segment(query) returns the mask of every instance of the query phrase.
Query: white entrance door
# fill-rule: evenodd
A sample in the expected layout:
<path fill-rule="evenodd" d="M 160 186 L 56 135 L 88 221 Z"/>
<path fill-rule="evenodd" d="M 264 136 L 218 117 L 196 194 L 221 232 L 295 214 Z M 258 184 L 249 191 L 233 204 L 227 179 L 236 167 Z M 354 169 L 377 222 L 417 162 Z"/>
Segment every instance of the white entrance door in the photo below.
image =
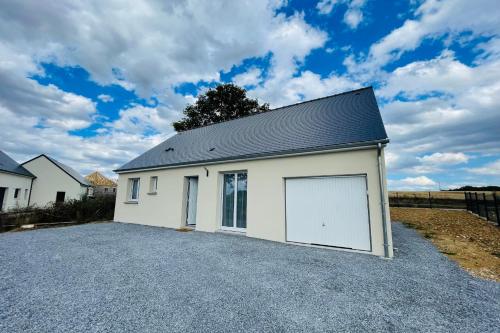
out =
<path fill-rule="evenodd" d="M 366 176 L 333 176 L 331 177 L 315 177 L 286 179 L 286 241 L 340 247 L 360 250 L 371 251 L 370 231 L 368 209 Z"/>
<path fill-rule="evenodd" d="M 189 225 L 196 225 L 197 205 L 198 182 L 198 178 L 196 177 L 189 177 L 188 180 L 188 187 L 187 210 L 187 219 L 186 224 Z"/>

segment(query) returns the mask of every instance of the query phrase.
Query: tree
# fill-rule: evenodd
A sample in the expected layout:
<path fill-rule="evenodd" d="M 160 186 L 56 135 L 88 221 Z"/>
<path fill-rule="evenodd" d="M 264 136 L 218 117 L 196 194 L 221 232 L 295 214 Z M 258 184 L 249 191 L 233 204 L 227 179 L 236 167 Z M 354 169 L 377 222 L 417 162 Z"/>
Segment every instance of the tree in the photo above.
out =
<path fill-rule="evenodd" d="M 233 84 L 222 84 L 210 89 L 204 94 L 199 96 L 195 103 L 186 107 L 183 112 L 185 117 L 179 121 L 173 123 L 174 129 L 178 132 L 184 131 L 212 124 L 255 114 L 269 110 L 269 106 L 267 103 L 260 105 L 257 99 L 251 99 L 246 96 L 246 90 Z"/>

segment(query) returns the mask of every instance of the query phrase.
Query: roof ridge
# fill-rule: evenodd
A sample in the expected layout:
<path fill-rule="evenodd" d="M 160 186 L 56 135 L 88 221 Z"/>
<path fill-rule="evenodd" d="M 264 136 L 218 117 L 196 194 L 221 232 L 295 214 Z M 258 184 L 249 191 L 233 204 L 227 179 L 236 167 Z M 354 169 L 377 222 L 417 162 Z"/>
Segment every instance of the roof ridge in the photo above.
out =
<path fill-rule="evenodd" d="M 216 123 L 209 124 L 204 126 L 197 127 L 186 131 L 178 132 L 173 136 L 178 135 L 203 128 L 211 126 L 229 122 L 250 117 L 275 111 L 285 108 L 303 104 L 320 100 L 326 99 L 343 95 L 350 94 L 369 89 L 373 89 L 372 85 L 360 88 L 352 90 L 339 93 L 326 96 L 305 101 L 298 102 L 287 105 L 281 106 L 276 108 L 261 112 L 252 114 L 237 118 L 231 119 Z"/>

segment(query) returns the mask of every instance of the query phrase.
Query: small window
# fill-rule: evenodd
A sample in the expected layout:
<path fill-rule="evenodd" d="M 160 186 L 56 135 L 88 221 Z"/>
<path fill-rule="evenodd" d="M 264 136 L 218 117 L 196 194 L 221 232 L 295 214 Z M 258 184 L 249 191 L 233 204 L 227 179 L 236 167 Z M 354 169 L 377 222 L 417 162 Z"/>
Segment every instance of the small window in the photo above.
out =
<path fill-rule="evenodd" d="M 140 179 L 138 178 L 130 178 L 129 181 L 129 201 L 138 201 L 139 195 L 139 191 Z"/>
<path fill-rule="evenodd" d="M 24 192 L 24 200 L 27 200 L 28 198 L 28 189 L 25 189 Z"/>
<path fill-rule="evenodd" d="M 21 190 L 20 188 L 16 188 L 14 193 L 14 197 L 16 200 L 19 196 L 20 190 Z"/>
<path fill-rule="evenodd" d="M 65 198 L 65 192 L 61 191 L 58 191 L 56 195 L 56 203 L 60 203 L 64 202 Z"/>
<path fill-rule="evenodd" d="M 158 178 L 157 176 L 154 176 L 150 177 L 150 186 L 149 193 L 155 193 L 157 192 Z"/>
<path fill-rule="evenodd" d="M 113 193 L 116 193 L 116 188 L 111 189 L 113 190 Z"/>
<path fill-rule="evenodd" d="M 104 192 L 108 192 L 108 188 L 104 188 Z"/>

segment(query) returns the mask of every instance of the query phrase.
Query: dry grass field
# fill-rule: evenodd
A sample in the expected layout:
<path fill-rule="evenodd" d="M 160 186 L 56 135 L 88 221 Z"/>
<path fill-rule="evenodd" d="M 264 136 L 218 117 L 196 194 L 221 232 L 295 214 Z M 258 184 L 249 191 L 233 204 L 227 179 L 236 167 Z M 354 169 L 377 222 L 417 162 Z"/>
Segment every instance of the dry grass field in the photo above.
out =
<path fill-rule="evenodd" d="M 391 220 L 401 222 L 417 231 L 436 245 L 440 251 L 456 262 L 467 271 L 476 276 L 500 282 L 500 228 L 488 222 L 465 211 L 457 210 L 414 208 L 391 208 Z"/>
<path fill-rule="evenodd" d="M 428 198 L 430 192 L 431 198 L 441 199 L 464 200 L 465 196 L 464 191 L 403 191 L 389 191 L 389 197 L 394 199 L 397 195 L 400 198 L 420 198 L 424 199 Z M 482 196 L 483 193 L 485 193 L 488 198 L 492 195 L 493 192 L 483 191 L 485 192 L 478 192 L 478 196 Z"/>

